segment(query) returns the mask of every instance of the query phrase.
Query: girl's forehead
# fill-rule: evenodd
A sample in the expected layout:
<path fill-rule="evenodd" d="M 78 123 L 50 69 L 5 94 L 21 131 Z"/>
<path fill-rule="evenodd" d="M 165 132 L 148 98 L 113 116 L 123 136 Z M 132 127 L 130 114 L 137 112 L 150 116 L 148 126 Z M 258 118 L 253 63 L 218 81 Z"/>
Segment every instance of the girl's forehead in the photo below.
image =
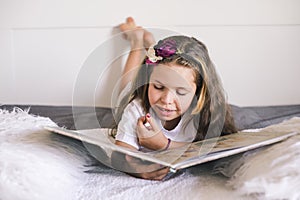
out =
<path fill-rule="evenodd" d="M 164 65 L 160 64 L 156 66 L 154 66 L 153 71 L 150 78 L 150 82 L 159 82 L 165 85 L 169 85 L 171 87 L 193 87 L 195 84 L 195 74 L 193 70 L 191 68 L 184 66 L 176 64 L 172 64 Z"/>

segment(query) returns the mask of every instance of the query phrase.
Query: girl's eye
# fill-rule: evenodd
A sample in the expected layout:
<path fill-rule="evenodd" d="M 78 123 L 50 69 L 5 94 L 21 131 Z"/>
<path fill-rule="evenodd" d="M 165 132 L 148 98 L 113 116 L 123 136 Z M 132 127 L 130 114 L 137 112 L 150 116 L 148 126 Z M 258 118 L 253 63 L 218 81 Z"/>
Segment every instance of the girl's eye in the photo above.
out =
<path fill-rule="evenodd" d="M 158 90 L 161 90 L 165 87 L 160 85 L 154 84 L 153 84 L 153 87 Z"/>
<path fill-rule="evenodd" d="M 187 94 L 187 91 L 183 90 L 177 90 L 176 93 L 181 96 L 183 96 Z"/>

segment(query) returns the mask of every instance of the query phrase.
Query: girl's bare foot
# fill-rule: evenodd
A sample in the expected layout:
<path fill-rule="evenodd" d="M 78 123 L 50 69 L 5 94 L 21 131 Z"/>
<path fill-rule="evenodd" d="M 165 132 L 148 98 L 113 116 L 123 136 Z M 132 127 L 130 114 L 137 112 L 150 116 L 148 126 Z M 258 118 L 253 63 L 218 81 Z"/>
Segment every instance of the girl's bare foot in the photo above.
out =
<path fill-rule="evenodd" d="M 126 20 L 126 22 L 119 25 L 119 29 L 123 32 L 124 38 L 130 42 L 132 48 L 143 48 L 144 43 L 143 41 L 144 33 L 144 29 L 141 28 L 143 27 L 137 26 L 136 25 L 134 20 L 132 17 L 128 17 Z"/>
<path fill-rule="evenodd" d="M 148 49 L 151 45 L 155 44 L 155 40 L 152 34 L 148 31 L 144 29 L 140 26 L 136 26 L 134 19 L 132 17 L 128 17 L 126 20 L 126 22 L 119 25 L 120 30 L 123 32 L 125 39 L 127 39 L 131 44 L 132 48 L 144 48 Z"/>
<path fill-rule="evenodd" d="M 144 46 L 144 47 L 146 50 L 152 45 L 156 43 L 154 38 L 151 32 L 150 32 L 146 30 L 144 30 L 143 40 Z"/>

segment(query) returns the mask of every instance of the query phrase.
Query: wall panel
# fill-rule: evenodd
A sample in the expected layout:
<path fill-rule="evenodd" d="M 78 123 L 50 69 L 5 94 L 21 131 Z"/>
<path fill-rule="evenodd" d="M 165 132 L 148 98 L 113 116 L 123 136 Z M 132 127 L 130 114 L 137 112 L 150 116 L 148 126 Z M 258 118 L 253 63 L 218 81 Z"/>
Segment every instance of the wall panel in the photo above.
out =
<path fill-rule="evenodd" d="M 299 56 L 300 48 L 300 13 L 298 9 L 300 5 L 300 0 L 229 0 L 225 1 L 217 0 L 190 0 L 142 1 L 135 0 L 121 1 L 75 0 L 46 0 L 42 1 L 32 0 L 21 1 L 15 0 L 1 0 L 0 6 L 0 103 L 71 105 L 74 86 L 78 74 L 89 57 L 97 48 L 117 34 L 115 27 L 128 16 L 134 16 L 138 23 L 148 28 L 163 29 L 195 36 L 204 42 L 208 47 L 224 84 L 230 102 L 241 106 L 260 105 L 299 104 L 300 100 L 299 80 L 297 76 L 300 72 L 300 60 Z M 120 76 L 120 71 L 127 55 L 117 55 L 118 45 L 114 44 L 105 54 L 115 56 L 110 68 L 98 62 L 101 76 L 95 88 L 95 103 L 99 106 L 111 106 L 110 95 Z M 85 105 L 91 105 L 90 101 L 83 98 L 80 104 Z M 156 34 L 158 39 L 163 35 Z"/>

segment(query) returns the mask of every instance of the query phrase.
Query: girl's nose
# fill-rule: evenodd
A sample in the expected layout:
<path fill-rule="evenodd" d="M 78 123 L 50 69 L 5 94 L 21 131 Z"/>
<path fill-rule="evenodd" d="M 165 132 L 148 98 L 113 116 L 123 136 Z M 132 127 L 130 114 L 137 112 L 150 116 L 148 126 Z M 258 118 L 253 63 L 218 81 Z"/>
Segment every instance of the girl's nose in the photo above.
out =
<path fill-rule="evenodd" d="M 169 104 L 174 102 L 175 97 L 173 92 L 169 90 L 165 90 L 162 94 L 161 99 L 162 102 L 166 104 Z"/>

